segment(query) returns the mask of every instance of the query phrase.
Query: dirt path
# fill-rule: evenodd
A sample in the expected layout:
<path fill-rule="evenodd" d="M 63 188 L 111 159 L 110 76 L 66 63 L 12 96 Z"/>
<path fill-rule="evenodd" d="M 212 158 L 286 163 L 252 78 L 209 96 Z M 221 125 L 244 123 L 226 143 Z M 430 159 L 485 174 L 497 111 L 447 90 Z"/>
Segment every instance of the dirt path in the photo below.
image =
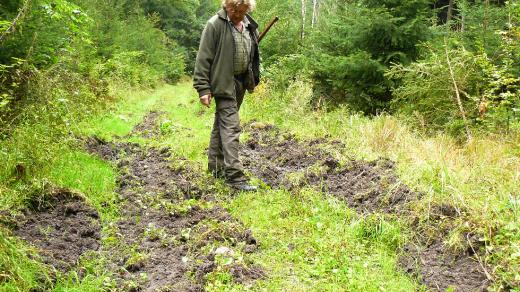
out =
<path fill-rule="evenodd" d="M 123 220 L 118 223 L 118 234 L 123 246 L 134 248 L 138 255 L 133 258 L 121 258 L 125 272 L 121 274 L 121 279 L 138 284 L 139 290 L 152 291 L 163 289 L 190 291 L 203 290 L 206 275 L 218 269 L 230 273 L 236 283 L 248 283 L 263 276 L 263 270 L 239 259 L 241 254 L 255 252 L 257 243 L 251 232 L 230 216 L 223 208 L 213 202 L 214 184 L 201 184 L 206 178 L 186 166 L 175 168 L 171 166 L 180 158 L 173 157 L 168 148 L 159 149 L 142 147 L 137 144 L 127 143 L 109 143 L 96 139 L 91 139 L 87 144 L 89 150 L 100 155 L 103 159 L 113 161 L 118 167 L 121 174 L 118 192 L 124 201 L 121 209 Z M 152 111 L 134 130 L 132 134 L 142 134 L 149 138 L 158 133 L 156 119 L 160 114 Z M 143 272 L 147 274 L 147 279 L 139 279 Z"/>
<path fill-rule="evenodd" d="M 86 144 L 87 150 L 116 165 L 120 174 L 118 193 L 120 197 L 121 219 L 108 227 L 111 244 L 103 245 L 100 236 L 101 225 L 96 211 L 80 196 L 65 190 L 54 190 L 33 203 L 33 208 L 28 208 L 12 227 L 17 235 L 39 248 L 45 263 L 63 272 L 74 270 L 79 259 L 89 253 L 96 253 L 107 260 L 106 269 L 110 271 L 118 289 L 129 291 L 202 291 L 208 274 L 228 274 L 232 281 L 246 286 L 265 275 L 264 271 L 250 262 L 248 254 L 256 252 L 258 244 L 250 231 L 214 201 L 215 188 L 214 183 L 207 183 L 207 178 L 188 166 L 174 167 L 182 158 L 173 157 L 168 148 L 148 148 L 135 143 L 121 142 L 107 142 L 97 138 L 88 138 Z M 159 114 L 155 112 L 147 116 L 142 123 L 136 126 L 132 134 L 150 137 L 158 133 L 156 120 Z"/>

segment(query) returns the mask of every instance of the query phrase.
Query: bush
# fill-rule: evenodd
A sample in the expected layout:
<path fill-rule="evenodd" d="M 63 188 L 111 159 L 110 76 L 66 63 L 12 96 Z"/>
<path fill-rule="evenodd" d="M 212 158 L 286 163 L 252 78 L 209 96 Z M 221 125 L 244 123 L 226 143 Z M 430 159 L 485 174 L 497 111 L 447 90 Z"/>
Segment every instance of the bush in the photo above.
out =
<path fill-rule="evenodd" d="M 154 26 L 158 23 L 157 15 L 145 16 L 137 1 L 132 0 L 118 1 L 114 0 L 108 1 L 80 0 L 75 2 L 60 0 L 51 3 L 41 0 L 33 1 L 11 1 L 6 5 L 0 6 L 0 16 L 10 20 L 0 21 L 0 26 L 9 27 L 17 15 L 21 14 L 25 17 L 18 17 L 16 27 L 9 35 L 2 35 L 0 61 L 0 128 L 4 137 L 26 118 L 30 117 L 29 110 L 35 110 L 33 116 L 40 116 L 44 114 L 63 114 L 55 105 L 62 105 L 67 103 L 54 103 L 59 99 L 69 100 L 71 97 L 87 95 L 95 97 L 79 101 L 71 111 L 90 102 L 93 109 L 107 95 L 110 82 L 124 83 L 133 86 L 149 87 L 161 80 L 175 82 L 182 76 L 185 68 L 182 49 L 173 42 L 159 29 Z M 42 86 L 46 82 L 52 86 Z M 33 92 L 38 92 L 39 96 L 35 96 Z"/>
<path fill-rule="evenodd" d="M 407 66 L 395 65 L 387 72 L 387 77 L 400 80 L 400 85 L 393 89 L 394 98 L 392 105 L 394 109 L 411 117 L 416 117 L 422 128 L 433 130 L 447 130 L 458 134 L 458 130 L 464 129 L 463 117 L 456 96 L 456 92 L 446 58 L 449 57 L 453 72 L 453 76 L 457 85 L 461 99 L 463 111 L 467 114 L 469 119 L 474 120 L 476 116 L 477 93 L 481 90 L 478 68 L 474 54 L 466 50 L 462 46 L 444 47 L 427 46 L 426 58 L 420 60 Z"/>
<path fill-rule="evenodd" d="M 263 72 L 263 76 L 269 80 L 273 89 L 283 91 L 287 89 L 294 81 L 301 77 L 305 77 L 309 75 L 309 73 L 306 69 L 306 60 L 304 55 L 300 54 L 290 54 L 279 58 Z"/>

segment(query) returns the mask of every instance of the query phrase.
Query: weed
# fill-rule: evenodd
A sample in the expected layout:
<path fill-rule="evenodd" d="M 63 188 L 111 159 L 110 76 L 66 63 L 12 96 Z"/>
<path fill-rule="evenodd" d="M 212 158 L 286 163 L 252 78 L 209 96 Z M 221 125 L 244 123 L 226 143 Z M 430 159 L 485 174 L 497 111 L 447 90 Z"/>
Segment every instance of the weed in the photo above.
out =
<path fill-rule="evenodd" d="M 163 228 L 159 228 L 154 225 L 153 223 L 149 223 L 147 227 L 144 232 L 144 235 L 148 240 L 153 241 L 161 240 L 165 240 L 167 236 L 168 236 L 166 232 Z"/>
<path fill-rule="evenodd" d="M 130 271 L 135 271 L 140 269 L 148 259 L 149 257 L 150 256 L 142 252 L 140 252 L 134 249 L 131 249 L 128 259 L 125 262 L 125 268 Z"/>

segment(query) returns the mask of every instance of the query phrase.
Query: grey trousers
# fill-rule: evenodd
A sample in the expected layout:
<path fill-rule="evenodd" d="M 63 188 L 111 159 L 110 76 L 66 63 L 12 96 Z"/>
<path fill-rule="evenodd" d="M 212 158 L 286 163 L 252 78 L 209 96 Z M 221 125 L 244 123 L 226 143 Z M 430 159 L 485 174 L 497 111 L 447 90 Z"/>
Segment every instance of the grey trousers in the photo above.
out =
<path fill-rule="evenodd" d="M 215 97 L 216 105 L 216 110 L 213 127 L 211 134 L 208 152 L 208 169 L 214 176 L 224 178 L 227 183 L 238 183 L 247 181 L 243 171 L 243 167 L 239 157 L 239 137 L 241 132 L 239 114 L 239 110 L 243 100 L 245 92 L 245 88 L 242 80 L 235 79 L 235 83 L 236 95 L 235 99 L 229 98 Z"/>

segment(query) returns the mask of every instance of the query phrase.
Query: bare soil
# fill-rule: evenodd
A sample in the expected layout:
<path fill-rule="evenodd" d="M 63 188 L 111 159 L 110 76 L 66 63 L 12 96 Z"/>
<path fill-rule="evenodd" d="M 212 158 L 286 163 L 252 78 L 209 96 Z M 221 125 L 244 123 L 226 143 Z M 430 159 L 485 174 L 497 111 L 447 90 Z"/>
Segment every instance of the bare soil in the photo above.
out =
<path fill-rule="evenodd" d="M 13 234 L 23 239 L 34 246 L 37 247 L 44 263 L 48 264 L 62 272 L 67 272 L 75 266 L 82 255 L 90 251 L 97 251 L 100 246 L 100 231 L 101 227 L 97 211 L 92 207 L 79 195 L 65 189 L 55 189 L 30 202 L 31 207 L 22 211 L 23 216 L 17 216 L 13 230 Z"/>
<path fill-rule="evenodd" d="M 344 146 L 339 142 L 329 141 L 322 139 L 318 139 L 306 141 L 298 141 L 294 136 L 282 133 L 271 126 L 260 129 L 250 128 L 251 137 L 243 146 L 241 150 L 241 158 L 246 169 L 272 187 L 283 187 L 289 189 L 302 186 L 312 186 L 346 201 L 348 205 L 363 213 L 381 212 L 394 213 L 404 210 L 408 203 L 417 200 L 421 195 L 410 189 L 400 181 L 395 173 L 395 164 L 388 160 L 382 159 L 372 162 L 352 160 L 342 166 L 326 149 L 339 149 Z"/>
<path fill-rule="evenodd" d="M 386 159 L 379 159 L 375 161 L 366 161 L 352 160 L 342 165 L 335 159 L 330 150 L 341 151 L 343 146 L 340 142 L 323 139 L 300 141 L 293 136 L 282 132 L 271 125 L 263 125 L 259 127 L 254 123 L 243 126 L 251 136 L 241 147 L 241 158 L 247 170 L 273 188 L 285 188 L 290 190 L 302 186 L 312 186 L 340 199 L 359 212 L 366 214 L 378 212 L 395 216 L 414 216 L 410 209 L 411 204 L 421 199 L 421 194 L 413 191 L 398 179 L 395 169 L 395 163 Z M 414 275 L 430 289 L 442 291 L 450 287 L 456 291 L 483 291 L 489 284 L 483 269 L 476 259 L 474 251 L 453 252 L 442 241 L 443 236 L 439 236 L 430 243 L 424 242 L 425 235 L 419 233 L 415 236 L 416 245 L 408 244 L 403 250 L 403 255 L 400 260 L 400 268 Z M 443 220 L 459 216 L 454 208 L 448 205 L 439 207 Z M 446 234 L 439 230 L 439 234 Z"/>
<path fill-rule="evenodd" d="M 214 201 L 214 184 L 200 171 L 189 168 L 183 159 L 172 157 L 169 149 L 145 148 L 135 143 L 106 142 L 95 138 L 87 140 L 88 150 L 117 165 L 121 174 L 119 181 L 119 193 L 123 201 L 121 209 L 123 219 L 118 223 L 116 234 L 121 244 L 113 249 L 110 254 L 121 254 L 113 261 L 118 264 L 114 268 L 119 274 L 119 286 L 125 290 L 154 291 L 203 291 L 207 275 L 214 271 L 230 273 L 234 282 L 248 284 L 264 276 L 263 270 L 247 260 L 242 260 L 238 255 L 251 253 L 257 250 L 258 244 L 251 232 Z M 146 126 L 136 128 L 135 133 L 150 133 L 149 128 L 156 125 L 147 122 Z M 129 254 L 120 252 L 129 249 L 133 251 Z"/>
<path fill-rule="evenodd" d="M 475 261 L 473 252 L 470 250 L 457 253 L 451 251 L 442 243 L 442 238 L 439 238 L 428 244 L 423 244 L 417 245 L 409 244 L 405 246 L 403 255 L 400 259 L 400 265 L 406 272 L 417 275 L 425 285 L 435 290 L 442 291 L 451 288 L 455 291 L 485 291 L 490 283 L 483 271 L 482 267 Z"/>
<path fill-rule="evenodd" d="M 153 111 L 148 113 L 138 125 L 136 125 L 130 134 L 131 135 L 137 134 L 145 138 L 151 138 L 160 134 L 160 128 L 158 125 L 158 119 L 165 114 L 165 112 L 157 111 Z"/>

